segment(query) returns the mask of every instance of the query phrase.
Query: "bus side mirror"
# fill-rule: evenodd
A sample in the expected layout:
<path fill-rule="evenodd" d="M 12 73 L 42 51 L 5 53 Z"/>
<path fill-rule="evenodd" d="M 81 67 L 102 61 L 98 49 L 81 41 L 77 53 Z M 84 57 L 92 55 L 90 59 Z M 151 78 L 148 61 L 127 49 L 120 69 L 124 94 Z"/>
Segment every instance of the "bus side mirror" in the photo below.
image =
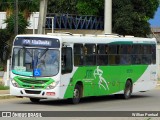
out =
<path fill-rule="evenodd" d="M 72 48 L 70 47 L 65 47 L 63 48 L 62 49 L 62 74 L 68 73 L 72 72 L 73 67 L 72 56 Z"/>

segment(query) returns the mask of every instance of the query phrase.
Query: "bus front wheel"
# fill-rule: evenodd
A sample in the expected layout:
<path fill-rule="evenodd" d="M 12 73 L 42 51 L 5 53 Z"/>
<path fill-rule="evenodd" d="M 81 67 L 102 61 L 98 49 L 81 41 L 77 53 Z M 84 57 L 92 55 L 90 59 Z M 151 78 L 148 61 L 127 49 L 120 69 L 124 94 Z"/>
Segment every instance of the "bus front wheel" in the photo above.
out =
<path fill-rule="evenodd" d="M 123 98 L 125 99 L 129 99 L 131 97 L 132 89 L 132 84 L 130 80 L 127 80 L 126 84 L 125 85 L 124 93 Z"/>
<path fill-rule="evenodd" d="M 41 99 L 35 98 L 30 98 L 30 101 L 34 103 L 38 103 L 40 100 Z"/>
<path fill-rule="evenodd" d="M 78 104 L 80 102 L 81 94 L 81 86 L 77 84 L 74 89 L 73 96 L 74 97 L 70 99 L 71 101 L 71 103 L 76 104 Z"/>

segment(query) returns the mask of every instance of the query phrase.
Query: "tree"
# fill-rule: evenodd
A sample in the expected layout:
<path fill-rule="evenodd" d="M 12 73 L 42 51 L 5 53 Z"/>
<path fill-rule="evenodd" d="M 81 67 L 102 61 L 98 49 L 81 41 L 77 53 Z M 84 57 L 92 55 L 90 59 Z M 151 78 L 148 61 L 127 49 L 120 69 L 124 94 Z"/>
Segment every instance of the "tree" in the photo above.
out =
<path fill-rule="evenodd" d="M 78 14 L 87 15 L 94 15 L 103 16 L 104 14 L 104 0 L 91 0 L 93 1 L 89 0 L 78 0 L 77 3 L 76 7 L 78 12 Z"/>
<path fill-rule="evenodd" d="M 145 36 L 150 33 L 150 25 L 147 21 L 151 18 L 153 18 L 154 14 L 157 9 L 159 5 L 159 2 L 160 0 L 112 0 L 113 7 L 112 8 L 113 12 L 112 17 L 113 15 L 112 23 L 113 28 L 113 32 L 116 33 L 124 35 L 144 36 Z M 87 15 L 94 15 L 103 16 L 104 14 L 104 0 L 91 0 L 93 1 L 87 0 L 77 0 L 77 4 L 76 6 L 77 12 L 78 14 Z"/>
<path fill-rule="evenodd" d="M 31 16 L 29 15 L 33 12 L 38 11 L 39 7 L 39 0 L 25 0 L 27 1 L 22 0 L 18 0 L 19 13 L 20 12 L 22 12 L 24 17 L 27 19 L 27 18 Z M 8 18 L 12 13 L 13 15 L 15 7 L 14 4 L 15 0 L 0 0 L 0 11 L 6 11 Z"/>
<path fill-rule="evenodd" d="M 102 15 L 103 17 L 104 9 L 104 0 L 49 0 L 48 9 L 48 13 L 62 13 L 66 14 L 66 13 L 70 14 L 74 14 L 89 15 Z"/>
<path fill-rule="evenodd" d="M 3 22 L 7 23 L 7 25 L 6 29 L 1 30 L 0 42 L 0 47 L 1 45 L 0 52 L 0 62 L 3 62 L 5 65 L 6 60 L 10 54 L 11 49 L 13 40 L 15 36 L 14 35 L 14 20 L 15 16 L 14 11 L 14 1 L 12 0 L 0 0 L 0 10 L 2 11 L 6 11 L 7 19 Z M 26 1 L 22 0 L 18 0 L 18 9 L 19 7 L 18 16 L 18 24 L 19 30 L 18 28 L 18 33 L 23 34 L 21 33 L 25 33 L 26 27 L 30 24 L 27 21 L 32 12 L 37 11 L 39 7 L 39 0 L 30 0 Z M 7 55 L 6 53 L 7 50 Z"/>
<path fill-rule="evenodd" d="M 0 65 L 3 69 L 4 67 L 5 62 L 6 64 L 6 59 L 9 57 L 7 56 L 9 53 L 9 45 L 7 43 L 10 38 L 9 32 L 5 29 L 0 29 Z"/>
<path fill-rule="evenodd" d="M 145 36 L 151 32 L 150 29 L 150 25 L 147 21 L 151 18 L 153 18 L 154 14 L 158 7 L 160 2 L 160 0 L 112 0 L 113 7 L 112 8 L 113 12 L 112 17 L 113 15 L 112 24 L 113 28 L 113 32 L 116 33 L 124 35 L 144 36 Z M 74 12 L 72 11 L 76 11 L 75 13 L 83 15 L 92 15 L 103 16 L 104 14 L 104 0 L 91 0 L 93 1 L 87 0 L 77 0 L 76 7 L 72 7 L 72 5 L 70 5 L 66 4 L 64 0 L 54 2 L 56 6 L 57 4 L 58 6 L 58 8 L 54 8 L 61 11 L 57 11 L 61 13 L 66 13 L 66 12 L 70 14 Z M 70 11 L 68 12 L 66 8 L 68 7 L 68 8 L 72 8 L 71 13 Z M 73 2 L 75 0 L 69 0 Z M 54 1 L 56 0 L 52 0 L 50 1 Z"/>
<path fill-rule="evenodd" d="M 77 0 L 49 0 L 48 3 L 48 13 L 61 13 L 68 14 L 66 13 L 71 14 L 76 14 L 77 13 L 76 8 Z"/>
<path fill-rule="evenodd" d="M 18 16 L 18 33 L 21 34 L 25 33 L 26 31 L 26 26 L 30 25 L 29 24 L 29 23 L 25 18 L 22 13 L 19 13 Z M 14 20 L 15 16 L 13 13 L 11 16 L 10 14 L 10 18 L 9 16 L 5 21 L 6 24 L 7 22 L 7 24 L 6 28 L 9 33 L 14 34 Z"/>
<path fill-rule="evenodd" d="M 159 5 L 159 0 L 146 0 L 148 1 L 140 0 L 120 0 L 122 1 L 117 0 L 113 0 L 113 32 L 124 35 L 129 35 L 140 36 L 144 37 L 145 36 L 151 32 L 150 29 L 150 25 L 148 22 L 149 19 L 152 18 L 153 18 L 154 14 L 157 9 Z"/>
<path fill-rule="evenodd" d="M 134 16 L 133 13 L 133 7 L 130 0 L 123 0 L 119 1 L 117 0 L 113 0 L 113 10 L 112 8 L 113 15 L 112 13 L 113 21 L 112 19 L 113 26 L 113 30 L 115 33 L 122 34 L 122 35 L 125 34 L 130 34 L 133 30 L 133 23 L 134 21 L 132 20 L 132 16 Z"/>

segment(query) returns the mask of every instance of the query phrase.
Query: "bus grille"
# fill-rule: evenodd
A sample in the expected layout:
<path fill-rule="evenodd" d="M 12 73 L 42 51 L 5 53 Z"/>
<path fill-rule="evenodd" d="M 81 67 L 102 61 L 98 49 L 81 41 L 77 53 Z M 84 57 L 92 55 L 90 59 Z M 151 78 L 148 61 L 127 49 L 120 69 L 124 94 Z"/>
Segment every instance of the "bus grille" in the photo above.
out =
<path fill-rule="evenodd" d="M 50 80 L 29 80 L 25 79 L 27 80 L 24 79 L 19 80 L 24 83 L 31 84 L 44 84 L 48 82 Z"/>
<path fill-rule="evenodd" d="M 49 78 L 30 78 L 18 77 L 18 76 L 14 78 L 16 82 L 21 86 L 19 87 L 30 89 L 28 88 L 35 89 L 45 89 L 48 85 L 54 81 L 53 79 Z"/>
<path fill-rule="evenodd" d="M 30 90 L 26 90 L 24 91 L 28 94 L 40 94 L 42 92 L 40 91 L 36 91 Z"/>
<path fill-rule="evenodd" d="M 34 85 L 34 88 L 33 87 L 33 85 L 23 85 L 23 87 L 28 88 L 37 89 L 43 89 L 44 87 L 45 86 L 40 86 Z"/>

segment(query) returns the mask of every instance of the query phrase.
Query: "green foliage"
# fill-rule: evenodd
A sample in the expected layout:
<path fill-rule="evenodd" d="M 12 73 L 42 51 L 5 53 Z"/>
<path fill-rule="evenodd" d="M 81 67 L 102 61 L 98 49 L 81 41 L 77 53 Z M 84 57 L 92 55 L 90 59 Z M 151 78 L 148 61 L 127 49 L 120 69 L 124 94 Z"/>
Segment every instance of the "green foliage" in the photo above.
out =
<path fill-rule="evenodd" d="M 13 0 L 0 0 L 0 11 L 6 11 L 8 9 L 14 10 L 14 4 Z"/>
<path fill-rule="evenodd" d="M 124 35 L 129 35 L 140 36 L 144 37 L 148 34 L 150 34 L 150 25 L 148 22 L 149 19 L 152 18 L 153 18 L 154 14 L 157 9 L 159 5 L 159 0 L 146 0 L 148 1 L 140 0 L 120 0 L 122 1 L 117 0 L 113 0 L 113 22 L 112 20 L 113 28 L 113 32 Z"/>
<path fill-rule="evenodd" d="M 113 32 L 116 33 L 124 35 L 145 36 L 151 32 L 150 30 L 150 26 L 148 22 L 149 19 L 153 18 L 155 12 L 159 5 L 160 1 L 160 0 L 112 0 L 112 19 Z M 104 0 L 68 0 L 70 1 L 62 0 L 58 0 L 60 1 L 54 0 L 49 0 L 48 11 L 50 13 L 65 13 L 72 14 L 91 15 L 104 16 Z"/>
<path fill-rule="evenodd" d="M 18 16 L 18 33 L 21 34 L 26 32 L 26 28 L 29 24 L 29 22 L 25 20 L 25 19 L 22 13 L 19 13 Z M 9 33 L 13 35 L 14 33 L 14 29 L 15 15 L 13 14 L 5 20 L 5 24 L 6 22 L 7 24 L 6 30 L 7 29 Z"/>
<path fill-rule="evenodd" d="M 93 1 L 89 0 L 78 0 L 76 7 L 79 14 L 86 15 L 97 15 L 101 16 L 102 15 L 103 17 L 104 11 L 104 1 L 102 0 L 91 0 Z"/>
<path fill-rule="evenodd" d="M 10 33 L 6 30 L 8 29 L 0 29 L 0 62 L 1 70 L 4 64 L 5 64 L 9 54 L 9 47 L 8 42 L 10 39 Z"/>
<path fill-rule="evenodd" d="M 7 23 L 6 29 L 2 30 L 3 34 L 1 34 L 1 40 L 0 38 L 1 43 L 0 50 L 0 61 L 2 61 L 4 65 L 5 63 L 6 65 L 6 62 L 10 55 L 12 45 L 14 37 L 15 37 L 14 32 L 14 28 L 15 16 L 16 15 L 12 14 L 5 20 L 5 23 Z M 21 34 L 25 33 L 26 32 L 26 28 L 29 24 L 29 22 L 27 22 L 27 21 L 24 17 L 22 13 L 19 13 L 18 18 L 18 33 Z"/>
<path fill-rule="evenodd" d="M 123 0 L 119 1 L 117 0 L 113 0 L 113 17 L 112 15 L 113 19 L 112 21 L 113 23 L 113 30 L 115 33 L 122 34 L 122 35 L 125 34 L 130 34 L 133 30 L 133 22 L 135 21 L 132 21 L 133 11 L 133 6 L 131 4 L 130 0 Z"/>
<path fill-rule="evenodd" d="M 0 66 L 0 71 L 3 71 L 4 70 L 3 66 Z"/>
<path fill-rule="evenodd" d="M 18 0 L 18 3 L 19 11 L 22 11 L 27 10 L 31 12 L 34 12 L 39 10 L 39 4 L 40 0 Z M 16 1 L 12 0 L 0 0 L 0 11 L 6 11 L 8 9 L 13 12 L 14 10 L 14 2 Z"/>
<path fill-rule="evenodd" d="M 89 15 L 102 15 L 103 17 L 104 5 L 104 1 L 102 0 L 75 0 L 58 0 L 60 1 L 54 0 L 49 0 L 48 3 L 48 13 L 57 13 L 74 14 Z"/>
<path fill-rule="evenodd" d="M 0 90 L 8 90 L 10 88 L 7 86 L 0 85 Z"/>
<path fill-rule="evenodd" d="M 157 9 L 159 5 L 159 0 L 145 0 L 147 1 L 141 0 L 131 0 L 131 2 L 134 7 L 134 12 L 135 12 L 139 13 L 140 17 L 144 17 L 144 19 L 149 20 L 149 19 L 154 17 L 154 14 Z"/>
<path fill-rule="evenodd" d="M 77 0 L 48 0 L 48 10 L 47 8 L 49 14 L 50 13 L 63 13 L 67 14 L 65 13 L 72 14 L 76 14 L 77 13 L 76 9 L 76 5 L 77 1 L 76 3 Z"/>
<path fill-rule="evenodd" d="M 32 12 L 37 12 L 39 10 L 39 6 L 40 0 L 25 0 L 27 1 L 21 0 L 17 0 L 19 1 L 18 6 L 19 4 L 19 11 L 25 11 L 26 10 Z"/>
<path fill-rule="evenodd" d="M 112 0 L 113 7 L 113 19 L 112 23 L 113 28 L 113 32 L 120 34 L 126 35 L 143 36 L 150 33 L 150 26 L 148 22 L 149 18 L 153 18 L 155 12 L 159 5 L 160 1 L 160 0 Z M 62 13 L 75 14 L 88 15 L 92 15 L 103 16 L 104 14 L 104 0 L 67 0 L 69 1 L 63 0 L 49 0 L 48 3 L 48 13 Z M 30 1 L 19 0 L 19 9 L 25 18 L 26 20 L 28 17 L 30 12 L 37 11 L 39 6 L 39 0 L 28 0 Z M 14 8 L 14 4 L 13 0 L 0 0 L 0 10 L 8 10 L 6 11 L 12 10 L 13 13 Z M 27 24 L 19 22 L 22 24 L 19 26 L 24 26 Z M 8 24 L 9 31 L 13 31 L 9 25 Z M 14 24 L 10 24 L 11 26 Z M 22 30 L 22 32 L 26 32 L 24 31 Z M 11 21 L 10 19 L 8 22 Z"/>
<path fill-rule="evenodd" d="M 7 23 L 6 29 L 0 30 L 0 62 L 1 62 L 5 65 L 8 58 L 10 54 L 11 49 L 13 40 L 15 36 L 14 33 L 14 28 L 15 16 L 14 12 L 15 8 L 14 3 L 16 1 L 10 0 L 0 0 L 0 11 L 6 11 L 7 16 L 7 20 L 6 18 L 5 23 Z M 39 0 L 18 0 L 18 9 L 19 7 L 18 14 L 18 33 L 21 34 L 25 33 L 26 31 L 26 27 L 30 24 L 27 21 L 28 18 L 32 12 L 40 10 L 39 9 Z"/>

